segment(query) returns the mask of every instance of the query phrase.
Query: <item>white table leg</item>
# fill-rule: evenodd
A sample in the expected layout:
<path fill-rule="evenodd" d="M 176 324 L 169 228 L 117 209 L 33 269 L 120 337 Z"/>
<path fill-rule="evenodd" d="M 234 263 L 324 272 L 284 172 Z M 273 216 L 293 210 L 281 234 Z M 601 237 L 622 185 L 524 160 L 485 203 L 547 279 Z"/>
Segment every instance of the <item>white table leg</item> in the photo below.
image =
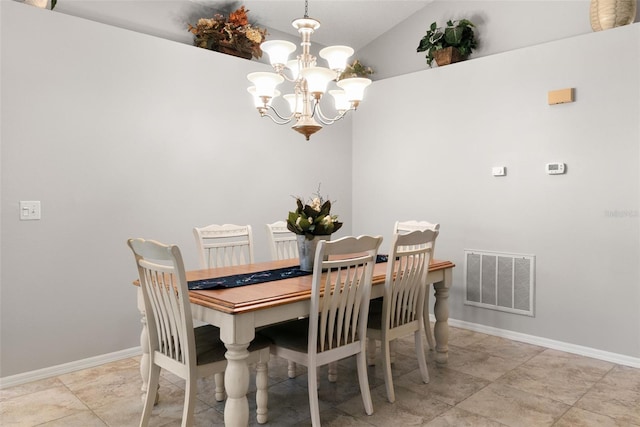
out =
<path fill-rule="evenodd" d="M 247 358 L 249 354 L 247 350 L 249 343 L 230 343 L 224 342 L 227 349 L 226 358 L 228 363 L 225 373 L 225 385 L 227 396 L 224 411 L 224 418 L 225 426 L 232 427 L 246 427 L 248 424 L 249 416 L 248 401 L 246 396 L 249 385 L 249 371 L 247 363 Z"/>
<path fill-rule="evenodd" d="M 434 329 L 434 333 L 436 344 L 436 350 L 435 359 L 437 363 L 444 364 L 448 362 L 448 328 L 449 306 L 448 300 L 449 296 L 449 291 L 452 281 L 452 274 L 451 269 L 447 269 L 444 273 L 444 280 L 441 282 L 434 283 L 435 295 L 434 314 L 436 319 Z"/>
<path fill-rule="evenodd" d="M 427 284 L 425 291 L 425 295 L 423 313 L 423 322 L 429 350 L 435 350 L 435 345 L 434 338 L 430 322 L 430 310 L 429 304 L 430 300 L 429 295 L 431 284 Z"/>

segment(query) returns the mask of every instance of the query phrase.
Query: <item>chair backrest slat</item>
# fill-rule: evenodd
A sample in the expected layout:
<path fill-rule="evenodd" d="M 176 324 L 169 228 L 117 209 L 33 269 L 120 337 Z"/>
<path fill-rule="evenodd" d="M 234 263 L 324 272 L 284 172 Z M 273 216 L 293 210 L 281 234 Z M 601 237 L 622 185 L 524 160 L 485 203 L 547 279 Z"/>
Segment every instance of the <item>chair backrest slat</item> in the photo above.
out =
<path fill-rule="evenodd" d="M 270 224 L 266 224 L 269 242 L 271 256 L 273 260 L 278 260 L 298 258 L 298 251 L 296 234 L 287 229 L 286 221 L 277 221 Z"/>
<path fill-rule="evenodd" d="M 136 258 L 147 321 L 148 332 L 151 344 L 151 351 L 156 351 L 180 364 L 186 364 L 190 362 L 195 366 L 195 338 L 193 334 L 193 326 L 185 272 L 182 258 L 179 248 L 174 245 L 168 246 L 152 240 L 130 239 L 128 243 Z"/>
<path fill-rule="evenodd" d="M 440 223 L 433 223 L 426 221 L 409 220 L 407 221 L 395 221 L 393 233 L 406 234 L 418 230 L 430 230 L 439 232 L 440 228 Z M 431 258 L 435 257 L 435 244 L 433 245 Z"/>
<path fill-rule="evenodd" d="M 254 255 L 252 229 L 250 225 L 222 224 L 224 225 L 213 224 L 208 226 L 199 228 L 195 227 L 193 231 L 198 250 L 201 268 L 208 268 L 223 267 L 247 264 L 254 262 Z"/>
<path fill-rule="evenodd" d="M 347 237 L 334 241 L 321 241 L 316 251 L 312 287 L 309 341 L 309 353 L 322 352 L 353 343 L 366 336 L 366 323 L 373 270 L 377 253 L 382 237 L 360 236 L 359 238 Z"/>
<path fill-rule="evenodd" d="M 383 320 L 388 328 L 395 328 L 414 321 L 422 319 L 424 298 L 423 290 L 436 238 L 440 232 L 431 230 L 417 230 L 404 234 L 394 234 L 388 263 L 383 304 Z"/>

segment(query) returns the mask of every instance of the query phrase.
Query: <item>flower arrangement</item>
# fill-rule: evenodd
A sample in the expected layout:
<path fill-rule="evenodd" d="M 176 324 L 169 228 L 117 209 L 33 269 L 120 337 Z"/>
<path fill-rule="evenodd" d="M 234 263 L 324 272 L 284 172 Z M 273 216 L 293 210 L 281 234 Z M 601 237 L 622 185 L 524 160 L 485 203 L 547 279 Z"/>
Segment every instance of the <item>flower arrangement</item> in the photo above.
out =
<path fill-rule="evenodd" d="M 338 216 L 330 214 L 331 206 L 331 201 L 323 198 L 318 191 L 313 199 L 310 200 L 310 204 L 304 204 L 302 197 L 296 197 L 297 209 L 293 212 L 289 212 L 287 223 L 287 228 L 292 232 L 298 235 L 305 235 L 307 239 L 311 240 L 318 235 L 329 235 L 339 230 L 343 224 L 338 221 Z"/>
<path fill-rule="evenodd" d="M 363 65 L 360 61 L 356 59 L 352 64 L 348 65 L 340 76 L 340 79 L 343 79 L 353 77 L 365 77 L 365 78 L 374 73 L 373 69 L 371 67 Z"/>
<path fill-rule="evenodd" d="M 255 26 L 249 23 L 246 8 L 243 6 L 231 13 L 227 17 L 217 12 L 212 19 L 203 18 L 199 19 L 196 26 L 189 25 L 188 30 L 195 35 L 194 44 L 199 47 L 217 51 L 221 51 L 222 48 L 231 48 L 241 52 L 247 53 L 256 58 L 262 57 L 262 51 L 260 45 L 264 40 L 267 33 L 266 29 Z"/>

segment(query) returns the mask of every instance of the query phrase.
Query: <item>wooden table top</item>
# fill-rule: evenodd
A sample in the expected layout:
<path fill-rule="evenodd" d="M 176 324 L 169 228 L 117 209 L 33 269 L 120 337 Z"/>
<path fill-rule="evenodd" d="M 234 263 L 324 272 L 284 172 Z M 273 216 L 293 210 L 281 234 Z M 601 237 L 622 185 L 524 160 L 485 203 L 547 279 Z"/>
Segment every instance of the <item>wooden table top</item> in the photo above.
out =
<path fill-rule="evenodd" d="M 312 275 L 298 277 L 232 288 L 209 290 L 194 290 L 189 292 L 191 302 L 205 307 L 232 314 L 238 314 L 310 299 Z M 211 269 L 196 270 L 187 272 L 187 280 L 192 281 L 241 274 L 251 273 L 280 268 L 295 266 L 299 264 L 299 259 L 286 260 Z M 373 285 L 382 285 L 385 280 L 387 263 L 379 263 L 375 265 L 373 276 Z M 455 267 L 451 261 L 433 260 L 429 268 L 430 273 Z"/>

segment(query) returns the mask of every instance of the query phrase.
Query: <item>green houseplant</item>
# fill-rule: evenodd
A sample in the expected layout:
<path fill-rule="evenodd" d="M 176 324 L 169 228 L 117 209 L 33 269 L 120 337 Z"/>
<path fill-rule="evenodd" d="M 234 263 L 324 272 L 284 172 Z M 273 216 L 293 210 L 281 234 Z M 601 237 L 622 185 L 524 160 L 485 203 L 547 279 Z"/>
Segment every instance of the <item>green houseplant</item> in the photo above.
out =
<path fill-rule="evenodd" d="M 290 211 L 287 220 L 287 228 L 292 232 L 296 234 L 298 253 L 300 261 L 300 270 L 309 272 L 313 270 L 315 255 L 317 246 L 321 240 L 330 240 L 331 234 L 339 230 L 343 224 L 338 221 L 338 215 L 331 215 L 331 201 L 324 199 L 320 193 L 320 187 L 308 204 L 304 204 L 304 199 L 300 197 L 296 197 L 297 208 L 294 212 Z"/>
<path fill-rule="evenodd" d="M 458 54 L 458 60 L 463 60 L 467 58 L 477 46 L 473 28 L 475 27 L 473 23 L 465 18 L 460 20 L 449 20 L 444 28 L 438 27 L 436 22 L 433 22 L 421 40 L 417 48 L 417 52 L 427 52 L 426 57 L 427 64 L 431 67 L 434 60 L 440 65 L 445 65 L 439 63 L 437 57 L 441 50 L 450 48 L 454 55 Z M 446 63 L 457 62 L 457 61 L 455 59 Z"/>

